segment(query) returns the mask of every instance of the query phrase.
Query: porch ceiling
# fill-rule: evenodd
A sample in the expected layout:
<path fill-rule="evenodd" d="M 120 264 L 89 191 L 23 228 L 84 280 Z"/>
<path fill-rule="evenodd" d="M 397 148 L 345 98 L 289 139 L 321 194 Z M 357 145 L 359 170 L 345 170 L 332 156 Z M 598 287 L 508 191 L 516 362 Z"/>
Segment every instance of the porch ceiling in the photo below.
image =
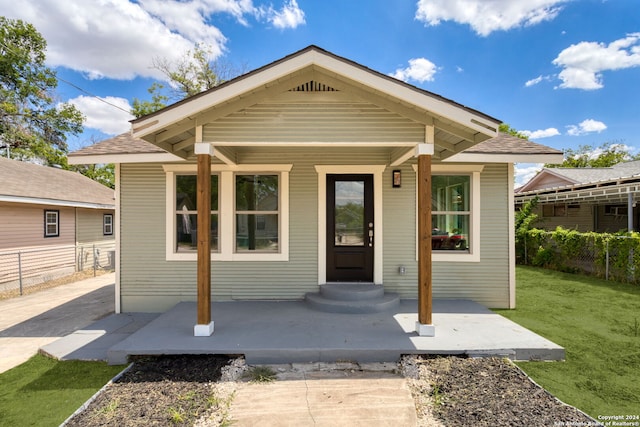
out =
<path fill-rule="evenodd" d="M 221 87 L 168 108 L 161 112 L 133 122 L 134 135 L 184 159 L 193 159 L 195 142 L 210 142 L 225 163 L 233 163 L 240 147 L 280 146 L 295 147 L 322 146 L 375 146 L 388 148 L 391 165 L 400 164 L 412 157 L 416 146 L 434 139 L 434 160 L 443 160 L 496 135 L 499 121 L 450 101 L 342 59 L 337 60 L 329 54 L 312 49 L 293 58 L 231 81 Z M 421 125 L 424 131 L 408 140 L 406 136 L 395 138 L 391 132 L 388 137 L 370 142 L 358 141 L 353 135 L 363 135 L 355 131 L 367 125 L 365 120 L 358 123 L 353 113 L 353 128 L 345 129 L 344 139 L 329 138 L 321 135 L 313 139 L 291 135 L 276 141 L 262 137 L 259 128 L 252 138 L 229 138 L 218 140 L 202 139 L 202 129 L 207 126 L 212 128 L 233 115 L 239 116 L 285 95 L 290 105 L 303 109 L 321 99 L 328 105 L 344 104 L 347 100 L 369 103 L 388 113 L 404 120 L 411 126 Z M 294 61 L 312 53 L 321 54 L 307 61 L 301 68 L 286 70 L 287 61 Z M 280 118 L 274 116 L 263 123 L 272 124 Z M 260 79 L 260 74 L 269 74 L 270 80 Z M 271 73 L 278 68 L 284 67 L 283 73 Z M 398 136 L 404 130 L 398 126 Z"/>

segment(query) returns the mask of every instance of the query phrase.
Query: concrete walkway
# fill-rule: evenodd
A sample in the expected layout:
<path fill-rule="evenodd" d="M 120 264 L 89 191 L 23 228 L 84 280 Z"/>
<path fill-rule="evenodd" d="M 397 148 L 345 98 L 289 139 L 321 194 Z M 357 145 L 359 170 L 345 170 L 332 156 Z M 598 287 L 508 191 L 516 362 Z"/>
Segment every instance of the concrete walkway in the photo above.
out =
<path fill-rule="evenodd" d="M 383 371 L 317 370 L 311 365 L 298 366 L 298 369 L 279 374 L 277 381 L 266 383 L 242 383 L 235 392 L 230 411 L 233 426 L 242 427 L 324 426 L 328 427 L 413 426 L 417 426 L 417 415 L 414 401 L 405 378 L 393 373 Z"/>
<path fill-rule="evenodd" d="M 114 312 L 114 289 L 115 275 L 112 273 L 44 290 L 31 294 L 0 301 L 0 374 L 24 362 L 37 353 L 39 348 L 55 341 Z"/>

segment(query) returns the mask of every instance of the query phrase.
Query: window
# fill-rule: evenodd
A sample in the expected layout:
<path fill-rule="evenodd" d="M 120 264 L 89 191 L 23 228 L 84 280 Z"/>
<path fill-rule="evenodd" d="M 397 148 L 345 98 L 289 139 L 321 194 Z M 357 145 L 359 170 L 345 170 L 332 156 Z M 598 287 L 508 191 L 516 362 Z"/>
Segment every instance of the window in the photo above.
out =
<path fill-rule="evenodd" d="M 44 237 L 59 237 L 59 210 L 44 210 Z"/>
<path fill-rule="evenodd" d="M 438 164 L 432 166 L 432 257 L 432 261 L 461 262 L 480 262 L 480 203 L 481 173 L 484 169 L 484 165 L 450 165 Z M 417 165 L 413 168 L 417 172 Z M 419 243 L 416 237 L 416 245 Z"/>
<path fill-rule="evenodd" d="M 103 234 L 106 235 L 112 235 L 113 233 L 113 215 L 111 214 L 104 214 L 103 217 Z"/>
<path fill-rule="evenodd" d="M 175 175 L 175 226 L 174 230 L 175 240 L 175 244 L 174 251 L 177 253 L 192 252 L 197 252 L 197 175 Z M 216 253 L 219 249 L 218 222 L 218 175 L 211 175 L 211 226 L 210 233 L 211 251 Z"/>
<path fill-rule="evenodd" d="M 278 209 L 279 205 L 278 188 L 278 175 L 235 175 L 235 203 L 236 239 L 235 252 L 255 251 L 278 252 L 279 220 Z"/>
<path fill-rule="evenodd" d="M 238 165 L 230 166 L 213 164 L 212 168 L 211 185 L 212 192 L 211 205 L 211 259 L 215 261 L 287 261 L 289 254 L 289 202 L 288 197 L 289 175 L 292 165 Z M 166 176 L 166 259 L 170 261 L 195 261 L 197 257 L 197 200 L 196 196 L 197 166 L 193 164 L 172 164 L 163 166 Z"/>
<path fill-rule="evenodd" d="M 542 208 L 543 217 L 562 217 L 567 216 L 567 206 L 564 204 L 544 204 Z"/>
<path fill-rule="evenodd" d="M 469 246 L 471 237 L 471 175 L 433 175 L 432 182 L 432 249 L 436 251 L 456 250 L 469 252 Z"/>

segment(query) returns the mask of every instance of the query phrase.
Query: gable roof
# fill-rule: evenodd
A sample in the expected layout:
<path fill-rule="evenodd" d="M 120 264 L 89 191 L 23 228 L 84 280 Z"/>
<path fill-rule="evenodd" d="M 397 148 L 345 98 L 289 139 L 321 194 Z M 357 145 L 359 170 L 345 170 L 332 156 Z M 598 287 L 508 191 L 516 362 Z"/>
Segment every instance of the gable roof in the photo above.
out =
<path fill-rule="evenodd" d="M 418 124 L 433 127 L 436 150 L 434 157 L 443 159 L 496 135 L 500 120 L 458 103 L 373 70 L 312 45 L 272 63 L 199 94 L 183 100 L 147 116 L 132 120 L 133 136 L 148 141 L 172 154 L 185 158 L 193 155 L 193 143 L 202 141 L 202 126 L 280 95 L 293 92 L 315 92 L 315 87 L 329 88 L 328 96 L 336 97 L 339 92 L 365 100 L 373 105 Z M 242 141 L 245 145 L 257 145 L 266 142 L 261 132 L 255 131 L 254 140 Z M 304 139 L 288 141 L 288 145 L 303 145 L 310 142 Z M 224 146 L 226 141 L 205 141 L 217 146 Z M 392 146 L 397 141 L 377 141 L 381 145 Z M 427 142 L 424 136 L 413 141 L 414 145 Z M 319 140 L 312 143 L 326 143 L 335 141 L 324 141 L 320 135 Z"/>
<path fill-rule="evenodd" d="M 9 202 L 46 204 L 64 206 L 106 209 L 114 209 L 115 203 L 113 190 L 76 172 L 38 165 L 4 158 L 0 158 L 0 201 Z"/>

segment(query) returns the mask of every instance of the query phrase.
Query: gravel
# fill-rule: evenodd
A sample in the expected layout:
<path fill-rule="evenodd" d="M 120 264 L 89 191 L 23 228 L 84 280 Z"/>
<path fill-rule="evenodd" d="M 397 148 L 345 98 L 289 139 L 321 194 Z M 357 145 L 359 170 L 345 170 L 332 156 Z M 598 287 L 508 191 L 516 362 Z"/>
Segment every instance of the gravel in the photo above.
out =
<path fill-rule="evenodd" d="M 396 371 L 406 377 L 414 398 L 420 426 L 529 426 L 596 425 L 594 420 L 572 407 L 565 405 L 534 383 L 509 360 L 496 358 L 475 359 L 452 357 L 425 358 L 418 356 L 406 356 L 398 363 Z M 232 425 L 228 414 L 238 382 L 248 368 L 242 358 L 231 359 L 225 356 L 204 355 L 200 356 L 168 356 L 140 359 L 119 379 L 105 388 L 87 407 L 68 422 L 66 426 L 194 426 L 198 427 Z"/>

